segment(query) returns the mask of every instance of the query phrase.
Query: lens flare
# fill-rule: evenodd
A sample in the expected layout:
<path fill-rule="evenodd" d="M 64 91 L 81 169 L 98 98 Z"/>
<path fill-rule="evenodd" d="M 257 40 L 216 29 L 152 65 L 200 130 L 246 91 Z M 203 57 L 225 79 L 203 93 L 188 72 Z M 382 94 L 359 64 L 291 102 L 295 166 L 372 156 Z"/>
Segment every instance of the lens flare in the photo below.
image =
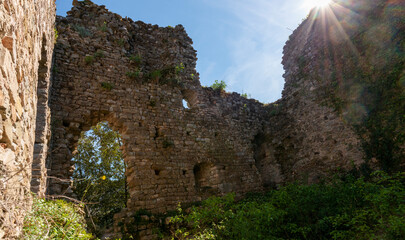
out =
<path fill-rule="evenodd" d="M 331 5 L 332 0 L 305 0 L 304 4 L 307 8 L 311 9 L 316 7 L 317 8 L 322 8 L 328 6 L 330 3 Z"/>

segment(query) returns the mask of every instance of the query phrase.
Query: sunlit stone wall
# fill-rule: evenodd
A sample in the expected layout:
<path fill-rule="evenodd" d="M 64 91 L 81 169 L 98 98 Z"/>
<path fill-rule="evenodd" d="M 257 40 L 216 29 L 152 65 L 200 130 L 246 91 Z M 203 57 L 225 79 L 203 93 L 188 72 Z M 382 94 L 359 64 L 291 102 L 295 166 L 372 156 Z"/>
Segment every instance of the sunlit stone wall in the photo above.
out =
<path fill-rule="evenodd" d="M 0 239 L 14 239 L 21 233 L 24 216 L 31 206 L 30 183 L 32 171 L 37 176 L 38 184 L 44 183 L 46 172 L 45 165 L 33 165 L 34 147 L 36 140 L 36 127 L 45 133 L 41 140 L 44 147 L 47 143 L 47 134 L 49 137 L 48 121 L 46 117 L 37 123 L 37 115 L 46 116 L 42 113 L 47 112 L 47 92 L 49 85 L 49 80 L 54 41 L 55 4 L 53 0 L 24 1 L 8 0 L 1 0 L 0 5 Z"/>
<path fill-rule="evenodd" d="M 378 167 L 378 159 L 368 156 L 368 168 L 364 164 L 365 156 L 362 143 L 354 127 L 369 115 L 373 109 L 367 108 L 365 99 L 370 98 L 365 81 L 383 81 L 378 76 L 389 74 L 392 69 L 391 63 L 404 56 L 403 44 L 405 24 L 404 5 L 402 1 L 346 1 L 337 1 L 324 8 L 312 10 L 308 17 L 291 35 L 285 46 L 283 59 L 285 84 L 281 99 L 271 106 L 269 124 L 264 132 L 260 158 L 266 171 L 275 178 L 263 179 L 264 183 L 292 181 L 298 179 L 308 183 L 315 182 L 324 177 L 355 168 L 361 169 Z M 404 131 L 403 127 L 399 126 L 396 131 Z"/>
<path fill-rule="evenodd" d="M 260 103 L 252 99 L 246 99 L 235 93 L 227 93 L 204 88 L 200 84 L 198 74 L 195 70 L 196 60 L 196 51 L 191 47 L 192 42 L 181 25 L 164 28 L 124 18 L 90 2 L 77 2 L 66 18 L 57 18 L 57 26 L 59 37 L 55 49 L 55 62 L 51 105 L 52 115 L 52 150 L 49 159 L 50 173 L 49 194 L 71 194 L 69 183 L 63 182 L 71 176 L 73 164 L 71 160 L 81 133 L 101 121 L 108 121 L 113 129 L 120 132 L 123 142 L 123 152 L 127 167 L 126 174 L 130 196 L 128 203 L 129 212 L 144 209 L 154 212 L 163 212 L 174 209 L 179 202 L 188 203 L 198 201 L 212 195 L 221 195 L 235 191 L 239 197 L 247 192 L 262 190 L 261 178 L 255 165 L 253 140 L 257 132 L 261 130 L 266 118 L 266 108 Z M 183 106 L 183 99 L 188 102 L 189 108 Z"/>

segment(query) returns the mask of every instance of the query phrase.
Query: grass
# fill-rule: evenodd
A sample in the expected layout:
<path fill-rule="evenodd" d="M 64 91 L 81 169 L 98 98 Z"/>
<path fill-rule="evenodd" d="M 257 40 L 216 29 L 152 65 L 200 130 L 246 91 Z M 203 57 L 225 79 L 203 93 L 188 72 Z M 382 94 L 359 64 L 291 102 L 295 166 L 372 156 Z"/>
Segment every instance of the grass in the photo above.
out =
<path fill-rule="evenodd" d="M 24 239 L 30 240 L 39 239 L 92 239 L 92 235 L 86 232 L 85 223 L 83 215 L 82 206 L 71 203 L 61 200 L 47 200 L 35 197 L 34 198 L 32 211 L 26 216 L 23 229 Z"/>

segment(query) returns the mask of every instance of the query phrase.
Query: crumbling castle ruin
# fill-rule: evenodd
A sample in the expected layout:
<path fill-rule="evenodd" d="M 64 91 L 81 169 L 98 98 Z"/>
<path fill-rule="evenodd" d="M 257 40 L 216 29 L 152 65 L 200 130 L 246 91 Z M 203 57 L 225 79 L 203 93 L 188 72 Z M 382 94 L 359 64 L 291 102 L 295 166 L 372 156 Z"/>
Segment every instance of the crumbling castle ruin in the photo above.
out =
<path fill-rule="evenodd" d="M 0 225 L 0 237 L 11 238 L 20 235 L 23 218 L 30 205 L 30 190 L 43 197 L 46 192 L 51 195 L 70 194 L 69 184 L 62 180 L 71 177 L 73 164 L 71 160 L 81 133 L 101 121 L 106 121 L 122 135 L 129 195 L 127 214 L 145 208 L 155 214 L 175 209 L 178 202 L 189 203 L 201 200 L 211 195 L 221 195 L 234 191 L 239 197 L 248 192 L 259 191 L 298 179 L 314 182 L 327 174 L 361 165 L 364 156 L 358 136 L 344 117 L 347 111 L 342 114 L 325 102 L 328 94 L 325 87 L 331 82 L 330 72 L 337 64 L 325 56 L 328 41 L 338 45 L 346 40 L 337 35 L 343 29 L 350 37 L 364 24 L 363 17 L 376 8 L 386 8 L 393 1 L 358 1 L 363 3 L 350 9 L 359 13 L 354 16 L 337 16 L 339 20 L 358 24 L 349 29 L 348 25 L 338 25 L 339 21 L 321 18 L 313 12 L 292 34 L 284 49 L 285 86 L 282 99 L 272 104 L 264 105 L 252 99 L 243 98 L 239 94 L 216 91 L 201 86 L 195 67 L 197 58 L 190 39 L 181 25 L 164 28 L 124 18 L 88 1 L 76 2 L 67 17 L 55 17 L 55 5 L 52 0 L 26 1 L 0 0 L 0 130 Z M 56 43 L 54 27 L 59 34 Z M 182 100 L 187 102 L 188 108 L 183 107 Z"/>

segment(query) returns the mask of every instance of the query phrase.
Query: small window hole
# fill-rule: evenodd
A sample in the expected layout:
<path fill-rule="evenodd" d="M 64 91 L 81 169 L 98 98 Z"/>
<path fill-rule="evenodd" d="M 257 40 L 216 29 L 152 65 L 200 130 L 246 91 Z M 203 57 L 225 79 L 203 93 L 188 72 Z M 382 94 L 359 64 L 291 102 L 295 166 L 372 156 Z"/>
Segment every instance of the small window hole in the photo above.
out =
<path fill-rule="evenodd" d="M 189 104 L 187 101 L 188 100 L 183 99 L 182 102 L 184 109 L 190 109 Z"/>

